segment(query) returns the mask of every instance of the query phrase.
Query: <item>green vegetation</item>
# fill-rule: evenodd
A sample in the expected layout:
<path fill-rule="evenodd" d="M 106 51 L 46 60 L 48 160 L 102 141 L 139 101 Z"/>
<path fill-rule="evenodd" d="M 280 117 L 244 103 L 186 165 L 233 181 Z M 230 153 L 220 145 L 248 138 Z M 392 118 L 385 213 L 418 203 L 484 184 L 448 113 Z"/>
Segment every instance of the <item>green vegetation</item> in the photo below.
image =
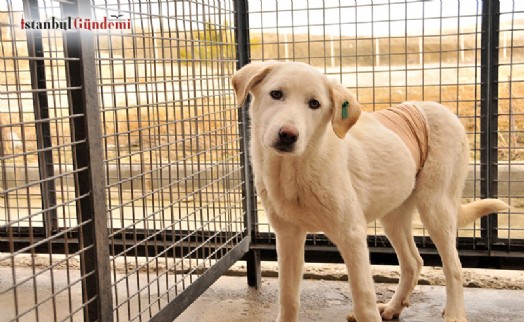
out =
<path fill-rule="evenodd" d="M 234 36 L 231 29 L 227 23 L 223 26 L 218 26 L 209 22 L 205 24 L 203 29 L 185 33 L 184 47 L 178 49 L 179 54 L 179 58 L 187 62 L 193 60 L 201 63 L 205 63 L 208 61 L 227 60 L 236 59 L 236 50 Z"/>

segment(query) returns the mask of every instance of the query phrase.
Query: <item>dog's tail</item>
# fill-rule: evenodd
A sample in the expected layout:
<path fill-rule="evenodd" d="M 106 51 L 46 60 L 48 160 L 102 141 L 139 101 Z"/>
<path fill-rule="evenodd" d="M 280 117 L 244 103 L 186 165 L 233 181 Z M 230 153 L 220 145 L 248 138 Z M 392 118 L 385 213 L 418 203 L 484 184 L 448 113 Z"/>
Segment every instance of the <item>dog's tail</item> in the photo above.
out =
<path fill-rule="evenodd" d="M 463 227 L 479 218 L 494 212 L 502 211 L 506 210 L 511 207 L 501 200 L 488 198 L 486 199 L 477 200 L 475 201 L 461 206 L 459 211 L 458 222 L 458 227 Z"/>

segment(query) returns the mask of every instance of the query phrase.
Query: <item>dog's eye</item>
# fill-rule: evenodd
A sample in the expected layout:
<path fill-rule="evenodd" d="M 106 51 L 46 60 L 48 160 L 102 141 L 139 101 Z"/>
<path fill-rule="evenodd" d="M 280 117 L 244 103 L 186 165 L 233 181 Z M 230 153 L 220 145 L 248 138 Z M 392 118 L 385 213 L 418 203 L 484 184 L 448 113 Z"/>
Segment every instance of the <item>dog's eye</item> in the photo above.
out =
<path fill-rule="evenodd" d="M 319 101 L 315 99 L 311 99 L 308 103 L 308 106 L 312 109 L 318 109 L 321 105 Z"/>
<path fill-rule="evenodd" d="M 270 95 L 273 99 L 277 100 L 281 100 L 283 97 L 283 92 L 280 90 L 274 90 L 270 92 Z"/>

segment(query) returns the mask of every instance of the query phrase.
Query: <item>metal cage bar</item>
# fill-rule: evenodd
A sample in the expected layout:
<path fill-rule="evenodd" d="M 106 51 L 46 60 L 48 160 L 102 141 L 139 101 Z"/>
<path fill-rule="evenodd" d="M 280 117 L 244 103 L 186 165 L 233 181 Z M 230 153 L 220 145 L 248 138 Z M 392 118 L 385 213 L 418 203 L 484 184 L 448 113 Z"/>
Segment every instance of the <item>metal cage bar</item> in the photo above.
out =
<path fill-rule="evenodd" d="M 58 230 L 58 219 L 56 209 L 56 189 L 54 181 L 50 178 L 54 177 L 54 167 L 49 118 L 49 111 L 48 94 L 46 90 L 46 74 L 44 60 L 30 60 L 30 67 L 32 80 L 35 120 L 43 120 L 36 123 L 37 141 L 37 146 L 40 151 L 38 154 L 40 178 L 40 187 L 42 196 L 43 222 L 45 234 L 49 237 Z M 42 32 L 39 30 L 35 30 L 28 35 L 27 40 L 28 52 L 31 57 L 44 58 L 42 38 Z M 38 6 L 38 0 L 28 0 L 23 2 L 26 15 L 29 19 L 39 20 L 40 16 Z"/>
<path fill-rule="evenodd" d="M 256 206 L 257 202 L 254 187 L 253 177 L 249 154 L 249 139 L 247 134 L 249 130 L 249 118 L 248 113 L 249 103 L 249 99 L 245 102 L 237 102 L 239 105 L 239 118 L 241 121 L 241 132 L 244 133 L 241 147 L 242 153 L 241 162 L 244 166 L 245 170 L 242 175 L 245 183 L 243 193 L 243 204 L 246 211 L 246 222 L 248 229 L 248 234 L 252 239 L 257 233 L 257 217 Z M 249 23 L 249 12 L 247 0 L 235 0 L 236 22 L 236 27 L 235 32 L 237 47 L 237 70 L 250 62 Z M 248 276 L 247 274 L 248 285 L 258 288 L 261 284 L 261 264 L 260 251 L 252 248 L 245 256 L 247 266 Z"/>
<path fill-rule="evenodd" d="M 481 121 L 480 125 L 482 130 L 481 141 L 481 179 L 480 191 L 482 198 L 496 198 L 498 193 L 498 104 L 497 100 L 498 94 L 498 81 L 499 55 L 498 51 L 500 23 L 500 4 L 498 0 L 489 0 L 482 3 L 482 36 L 481 69 Z M 486 241 L 489 250 L 498 239 L 497 222 L 497 214 L 492 214 L 481 219 L 482 228 L 482 236 Z"/>
<path fill-rule="evenodd" d="M 77 203 L 77 214 L 79 222 L 89 222 L 79 232 L 80 243 L 85 247 L 91 247 L 79 257 L 82 274 L 87 276 L 83 290 L 83 301 L 89 304 L 84 311 L 84 321 L 113 321 L 112 292 L 107 286 L 111 283 L 109 251 L 107 246 L 108 234 L 105 195 L 105 179 L 103 165 L 103 152 L 101 142 L 101 124 L 98 102 L 95 70 L 91 67 L 95 63 L 93 31 L 79 31 L 75 33 L 65 32 L 64 39 L 65 58 L 79 58 L 66 62 L 68 86 L 79 89 L 70 92 L 69 97 L 72 115 L 83 114 L 84 118 L 73 118 L 71 124 L 73 141 L 85 141 L 74 148 L 73 168 L 80 171 L 76 172 L 76 197 L 86 196 Z M 74 4 L 62 3 L 62 11 L 67 16 L 81 17 L 85 19 L 91 19 L 91 8 L 88 0 L 82 0 Z"/>

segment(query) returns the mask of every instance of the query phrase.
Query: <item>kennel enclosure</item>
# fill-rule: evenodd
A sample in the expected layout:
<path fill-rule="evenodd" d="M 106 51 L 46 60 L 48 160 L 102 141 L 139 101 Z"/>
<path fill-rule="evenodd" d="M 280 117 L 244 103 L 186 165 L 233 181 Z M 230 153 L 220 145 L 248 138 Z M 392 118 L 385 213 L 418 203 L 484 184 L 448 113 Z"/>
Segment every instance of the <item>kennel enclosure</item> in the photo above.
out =
<path fill-rule="evenodd" d="M 45 320 L 47 312 L 53 312 L 52 320 L 121 321 L 172 320 L 238 260 L 247 260 L 249 285 L 260 286 L 260 259 L 275 260 L 275 240 L 254 190 L 249 162 L 247 105 L 238 106 L 229 80 L 234 72 L 249 61 L 275 60 L 307 62 L 354 91 L 366 111 L 378 110 L 408 100 L 437 100 L 455 111 L 466 127 L 471 146 L 470 174 L 464 192 L 464 200 L 497 196 L 513 206 L 507 213 L 493 214 L 458 232 L 458 247 L 464 267 L 522 268 L 524 229 L 523 80 L 524 6 L 517 1 L 359 1 L 201 1 L 27 0 L 0 3 L 0 267 L 3 273 L 0 295 L 14 302 L 1 317 L 7 321 Z M 397 258 L 377 222 L 368 226 L 372 262 L 394 264 Z M 324 262 L 341 262 L 335 247 L 321 234 L 308 235 L 305 260 Z M 440 264 L 437 253 L 421 224 L 415 221 L 414 238 L 427 265 Z M 96 30 L 63 27 L 59 22 L 84 18 L 98 24 Z M 66 281 L 55 279 L 58 270 L 68 272 Z M 50 282 L 53 292 L 47 293 L 40 285 Z M 30 298 L 21 297 L 22 291 L 29 289 Z"/>

